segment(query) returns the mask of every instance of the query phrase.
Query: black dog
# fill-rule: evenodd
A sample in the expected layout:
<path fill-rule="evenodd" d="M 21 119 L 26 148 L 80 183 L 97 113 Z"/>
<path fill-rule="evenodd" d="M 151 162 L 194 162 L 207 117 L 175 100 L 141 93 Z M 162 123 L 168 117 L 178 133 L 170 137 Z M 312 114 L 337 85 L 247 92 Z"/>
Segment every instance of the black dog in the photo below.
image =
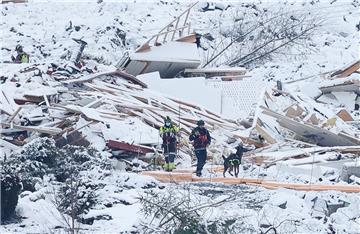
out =
<path fill-rule="evenodd" d="M 224 160 L 224 167 L 223 176 L 226 177 L 225 175 L 226 171 L 229 171 L 229 173 L 232 177 L 233 176 L 232 172 L 234 169 L 235 177 L 238 177 L 239 171 L 239 167 L 241 163 L 242 159 L 242 156 L 244 152 L 251 151 L 248 149 L 244 148 L 242 144 L 240 144 L 236 147 L 236 151 L 235 155 L 234 153 L 230 154 L 226 159 L 224 156 L 222 156 Z"/>

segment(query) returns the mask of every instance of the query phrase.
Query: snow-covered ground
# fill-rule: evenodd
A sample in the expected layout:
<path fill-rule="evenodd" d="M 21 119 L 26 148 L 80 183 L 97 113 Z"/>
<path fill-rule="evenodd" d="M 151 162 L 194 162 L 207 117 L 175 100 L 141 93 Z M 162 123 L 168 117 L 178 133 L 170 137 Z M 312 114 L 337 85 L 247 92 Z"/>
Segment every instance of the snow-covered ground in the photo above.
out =
<path fill-rule="evenodd" d="M 219 224 L 229 220 L 233 221 L 232 229 L 222 233 L 256 233 L 265 232 L 274 227 L 278 233 L 360 233 L 360 201 L 359 194 L 345 193 L 333 191 L 317 192 L 302 192 L 283 189 L 271 190 L 253 186 L 231 186 L 201 183 L 180 185 L 172 184 L 163 184 L 151 178 L 123 170 L 124 164 L 108 158 L 108 152 L 103 152 L 103 159 L 114 166 L 107 171 L 103 169 L 88 171 L 89 178 L 96 178 L 93 182 L 102 185 L 96 190 L 97 202 L 84 216 L 84 220 L 94 218 L 92 224 L 82 224 L 80 228 L 82 233 L 142 233 L 153 217 L 145 216 L 138 198 L 146 192 L 150 190 L 160 194 L 169 194 L 171 190 L 179 192 L 188 191 L 194 197 L 193 204 L 200 205 L 204 202 L 215 202 L 225 196 L 236 195 L 234 200 L 201 212 L 202 222 Z M 16 45 L 21 43 L 30 55 L 31 64 L 41 64 L 45 67 L 50 63 L 61 64 L 67 62 L 77 45 L 71 38 L 84 39 L 88 44 L 82 57 L 102 71 L 112 69 L 126 50 L 133 50 L 142 43 L 151 35 L 155 34 L 171 20 L 187 8 L 190 2 L 172 1 L 42 1 L 32 0 L 25 4 L 1 4 L 1 50 L 0 59 L 2 63 L 9 61 Z M 262 84 L 272 86 L 278 80 L 284 81 L 284 91 L 299 92 L 311 97 L 324 82 L 318 75 L 324 72 L 332 71 L 359 59 L 359 48 L 360 42 L 359 31 L 356 27 L 359 22 L 359 1 L 289 1 L 286 5 L 282 0 L 277 4 L 270 2 L 256 2 L 258 6 L 282 7 L 292 11 L 302 11 L 323 17 L 325 21 L 324 25 L 313 38 L 313 47 L 306 51 L 307 55 L 279 57 L 250 71 L 251 78 Z M 16 212 L 21 221 L 0 226 L 0 233 L 61 233 L 66 225 L 64 219 L 54 205 L 53 200 L 55 184 L 51 183 L 52 178 L 45 178 L 38 183 L 34 192 L 24 191 L 20 196 Z M 175 97 L 198 104 L 235 120 L 243 115 L 232 112 L 229 105 L 221 108 L 222 94 L 220 89 L 214 88 L 214 83 L 201 78 L 163 80 L 144 75 L 140 79 L 147 83 L 152 92 Z M 258 177 L 290 182 L 331 184 L 341 171 L 323 165 L 313 168 L 309 164 L 295 170 L 290 164 L 280 164 L 266 169 L 247 162 L 240 171 L 240 177 Z M 96 148 L 102 151 L 105 147 L 105 140 L 114 138 L 131 142 L 159 142 L 157 131 L 149 127 L 136 118 L 128 118 L 122 121 L 111 121 L 112 130 L 105 129 L 103 124 L 96 124 L 82 130 Z M 217 34 L 216 26 L 221 22 L 227 23 L 237 7 L 243 2 L 228 2 L 232 6 L 225 11 L 218 10 L 202 12 L 200 8 L 205 2 L 199 3 L 189 16 L 194 29 L 199 32 Z M 20 95 L 24 90 L 40 92 L 42 79 L 35 76 L 29 84 L 25 73 L 20 75 L 21 89 L 15 89 L 15 84 L 1 84 L 1 89 L 10 95 Z M 1 76 L 20 70 L 19 66 L 6 65 L 0 68 Z M 298 162 L 305 162 L 326 157 L 337 157 L 330 153 L 325 156 L 319 153 L 310 158 Z M 220 131 L 213 133 L 218 142 L 225 138 Z M 286 82 L 307 77 L 311 78 L 299 82 L 286 84 Z M 80 127 L 87 122 L 81 118 L 75 126 Z M 242 107 L 247 115 L 250 111 L 247 106 Z M 97 135 L 99 131 L 106 132 L 102 138 Z M 218 155 L 210 164 L 214 163 L 222 155 Z M 350 78 L 359 79 L 359 73 Z M 206 170 L 205 175 L 215 176 Z M 166 232 L 160 229 L 156 232 Z M 257 98 L 249 97 L 252 101 Z M 219 172 L 216 176 L 223 176 Z M 340 208 L 335 209 L 337 203 Z"/>

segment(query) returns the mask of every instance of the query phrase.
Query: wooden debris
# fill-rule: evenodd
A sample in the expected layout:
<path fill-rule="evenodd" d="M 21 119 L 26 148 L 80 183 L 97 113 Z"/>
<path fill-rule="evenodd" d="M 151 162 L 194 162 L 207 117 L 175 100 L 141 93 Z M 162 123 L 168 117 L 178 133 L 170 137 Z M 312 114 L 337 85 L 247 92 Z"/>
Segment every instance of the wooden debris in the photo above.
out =
<path fill-rule="evenodd" d="M 306 191 L 326 191 L 331 190 L 344 192 L 351 193 L 360 193 L 360 186 L 354 185 L 334 185 L 312 184 L 303 184 L 282 182 L 274 181 L 270 181 L 262 179 L 254 178 L 233 178 L 211 177 L 213 178 L 197 177 L 193 176 L 192 173 L 188 173 L 156 171 L 147 171 L 140 173 L 143 175 L 151 176 L 160 181 L 166 183 L 194 182 L 203 182 L 222 183 L 231 185 L 244 184 L 254 186 L 259 186 L 270 189 L 278 189 L 283 188 L 295 190 Z"/>
<path fill-rule="evenodd" d="M 96 73 L 86 76 L 76 79 L 62 81 L 62 83 L 66 84 L 81 83 L 88 82 L 92 80 L 101 76 L 110 75 L 112 75 L 120 77 L 135 84 L 139 85 L 143 88 L 147 88 L 147 85 L 132 75 L 125 72 L 126 71 L 115 70 L 111 70 L 113 71 L 108 71 Z"/>
<path fill-rule="evenodd" d="M 303 114 L 305 110 L 301 107 L 298 105 L 294 105 L 289 107 L 286 109 L 286 116 L 290 117 L 291 118 L 299 117 Z"/>
<path fill-rule="evenodd" d="M 337 78 L 341 78 L 346 77 L 359 70 L 360 68 L 360 60 L 357 61 L 346 67 L 335 72 L 330 75 L 330 77 Z"/>
<path fill-rule="evenodd" d="M 136 75 L 158 71 L 162 77 L 173 77 L 185 68 L 195 68 L 199 66 L 201 62 L 197 52 L 197 48 L 196 43 L 190 43 L 196 41 L 196 35 L 190 32 L 190 23 L 187 21 L 191 8 L 198 3 L 196 2 L 192 5 L 166 26 L 157 34 L 150 37 L 148 41 L 138 48 L 134 53 L 130 54 L 126 53 L 116 66 L 122 69 L 126 70 L 126 72 L 136 76 Z M 176 53 L 168 53 L 168 51 L 172 51 L 174 50 L 179 51 Z"/>
<path fill-rule="evenodd" d="M 173 172 L 155 171 L 145 171 L 147 172 L 143 172 L 140 174 L 153 177 L 161 182 L 168 183 L 173 183 L 188 182 L 192 181 L 192 174 L 190 173 L 179 173 Z"/>
<path fill-rule="evenodd" d="M 353 92 L 358 94 L 359 96 L 360 94 L 360 81 L 355 79 L 351 79 L 353 80 L 347 80 L 341 83 L 333 84 L 335 85 L 324 86 L 319 88 L 323 94 L 325 94 L 333 92 Z"/>
<path fill-rule="evenodd" d="M 267 108 L 263 107 L 263 113 L 273 117 L 277 119 L 277 120 L 281 126 L 288 129 L 305 138 L 307 138 L 321 146 L 351 146 L 360 144 L 360 140 L 348 135 L 345 137 L 339 133 L 340 134 L 336 134 L 328 130 L 312 125 L 298 122 L 287 117 L 277 113 Z"/>
<path fill-rule="evenodd" d="M 320 121 L 316 116 L 315 112 L 314 114 L 313 112 L 310 117 L 306 120 L 306 122 L 311 123 L 313 125 L 318 125 Z"/>
<path fill-rule="evenodd" d="M 18 107 L 18 108 L 9 119 L 8 122 L 11 123 L 14 119 L 18 113 L 19 113 L 22 108 L 23 107 Z"/>
<path fill-rule="evenodd" d="M 8 97 L 8 95 L 3 91 L 5 90 L 1 90 L 0 95 L 0 110 L 10 116 L 12 116 L 17 108 L 18 108 L 18 106 L 12 98 Z"/>
<path fill-rule="evenodd" d="M 175 34 L 176 36 L 178 31 L 180 38 L 177 38 L 178 41 L 182 41 L 181 38 L 191 36 L 190 31 L 190 23 L 187 22 L 189 14 L 191 10 L 197 3 L 196 1 L 195 3 L 191 4 L 189 8 L 188 8 L 177 17 L 162 29 L 159 32 L 159 33 L 153 36 L 145 43 L 136 50 L 136 52 L 142 52 L 147 50 L 150 49 L 150 44 L 153 40 L 153 46 L 157 46 L 159 45 L 158 41 L 160 40 L 160 37 L 162 37 L 161 43 L 163 43 L 167 41 L 167 37 L 171 41 L 175 39 Z M 187 27 L 184 27 L 179 25 L 179 23 L 182 19 L 182 24 Z M 171 34 L 172 34 L 171 38 L 167 36 Z M 188 41 L 187 39 L 184 41 Z"/>
<path fill-rule="evenodd" d="M 140 154 L 144 154 L 152 152 L 154 152 L 153 148 L 145 146 L 135 144 L 131 144 L 124 142 L 114 140 L 110 140 L 107 142 L 107 146 L 111 148 L 116 149 L 127 151 Z"/>
<path fill-rule="evenodd" d="M 350 114 L 344 109 L 343 109 L 339 111 L 336 115 L 346 122 L 349 121 L 354 121 L 354 120 Z"/>
<path fill-rule="evenodd" d="M 257 123 L 255 128 L 262 137 L 270 144 L 275 144 L 277 142 L 275 138 L 272 137 L 270 133 L 259 125 L 259 123 Z"/>
<path fill-rule="evenodd" d="M 316 147 L 305 148 L 301 148 L 284 151 L 266 152 L 262 152 L 256 153 L 249 158 L 253 160 L 254 162 L 257 158 L 261 158 L 264 160 L 261 164 L 266 164 L 266 168 L 270 166 L 275 165 L 276 162 L 290 160 L 288 159 L 300 158 L 304 158 L 316 153 L 331 152 L 347 153 L 360 154 L 360 146 L 344 146 L 326 147 L 322 147 L 314 146 Z"/>
<path fill-rule="evenodd" d="M 60 137 L 56 139 L 55 140 L 55 145 L 58 147 L 62 147 L 66 145 L 75 145 L 82 146 L 86 147 L 90 145 L 90 142 L 85 139 L 85 136 L 82 135 L 81 132 L 77 131 L 78 130 L 74 130 L 65 135 Z"/>
<path fill-rule="evenodd" d="M 17 129 L 28 131 L 30 131 L 42 133 L 52 135 L 56 135 L 62 132 L 62 129 L 51 127 L 33 126 L 28 126 L 12 125 L 6 123 L 2 123 L 0 124 L 4 127 L 11 127 Z"/>
<path fill-rule="evenodd" d="M 0 147 L 4 147 L 2 148 L 13 150 L 13 151 L 21 149 L 20 148 L 20 147 L 7 141 L 0 138 Z"/>
<path fill-rule="evenodd" d="M 230 67 L 228 68 L 202 68 L 190 69 L 188 68 L 184 70 L 184 76 L 189 77 L 202 77 L 209 78 L 214 77 L 233 78 L 244 76 L 247 71 L 245 68 L 239 67 Z"/>

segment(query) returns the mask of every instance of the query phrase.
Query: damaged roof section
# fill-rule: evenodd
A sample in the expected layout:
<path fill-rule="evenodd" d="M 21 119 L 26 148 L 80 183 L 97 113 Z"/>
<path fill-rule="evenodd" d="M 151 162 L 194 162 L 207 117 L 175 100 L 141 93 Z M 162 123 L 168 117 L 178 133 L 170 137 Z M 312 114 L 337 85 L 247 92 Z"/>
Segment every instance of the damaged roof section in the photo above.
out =
<path fill-rule="evenodd" d="M 197 49 L 196 40 L 197 42 L 196 34 L 191 32 L 191 28 L 188 19 L 191 8 L 197 3 L 193 4 L 186 10 L 166 26 L 157 34 L 153 36 L 133 53 L 129 54 L 125 53 L 122 59 L 118 62 L 117 67 L 123 69 L 128 73 L 135 76 L 156 71 L 159 71 L 161 77 L 171 78 L 186 68 L 197 68 L 201 62 Z"/>

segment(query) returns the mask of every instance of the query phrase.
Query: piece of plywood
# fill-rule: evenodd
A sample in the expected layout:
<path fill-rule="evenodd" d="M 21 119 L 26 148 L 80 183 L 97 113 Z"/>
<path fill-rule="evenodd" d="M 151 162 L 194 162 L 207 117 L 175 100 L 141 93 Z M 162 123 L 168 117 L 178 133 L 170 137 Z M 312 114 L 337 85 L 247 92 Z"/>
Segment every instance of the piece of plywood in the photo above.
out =
<path fill-rule="evenodd" d="M 315 112 L 314 114 L 313 112 L 310 117 L 305 121 L 314 125 L 318 125 L 320 121 L 319 120 L 316 116 Z"/>
<path fill-rule="evenodd" d="M 346 122 L 347 121 L 354 121 L 354 120 L 350 114 L 344 109 L 340 110 L 337 114 L 338 118 L 339 117 Z"/>
<path fill-rule="evenodd" d="M 298 105 L 294 105 L 289 107 L 286 109 L 286 116 L 290 117 L 291 118 L 299 117 L 304 114 L 304 109 Z"/>
<path fill-rule="evenodd" d="M 354 110 L 355 108 L 355 101 L 357 97 L 357 94 L 354 92 L 332 92 L 332 93 L 341 104 L 342 105 L 348 110 Z M 359 88 L 359 93 L 360 91 L 360 86 Z"/>

